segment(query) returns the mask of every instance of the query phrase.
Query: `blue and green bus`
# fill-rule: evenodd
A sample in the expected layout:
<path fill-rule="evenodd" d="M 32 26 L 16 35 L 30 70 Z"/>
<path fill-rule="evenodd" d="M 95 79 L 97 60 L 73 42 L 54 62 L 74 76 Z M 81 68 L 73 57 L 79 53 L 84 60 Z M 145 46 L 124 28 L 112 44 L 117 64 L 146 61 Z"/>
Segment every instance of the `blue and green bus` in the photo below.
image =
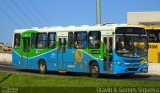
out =
<path fill-rule="evenodd" d="M 12 59 L 13 67 L 21 69 L 26 69 L 39 70 L 40 73 L 44 73 L 48 71 L 57 71 L 62 73 L 67 72 L 80 72 L 89 73 L 93 77 L 98 77 L 101 73 L 108 74 L 125 74 L 125 75 L 137 73 L 147 73 L 148 69 L 147 36 L 146 32 L 143 27 L 126 25 L 110 24 L 105 25 L 89 26 L 85 25 L 76 27 L 77 26 L 59 27 L 46 27 L 42 28 L 22 29 L 17 29 L 14 33 L 13 44 Z"/>

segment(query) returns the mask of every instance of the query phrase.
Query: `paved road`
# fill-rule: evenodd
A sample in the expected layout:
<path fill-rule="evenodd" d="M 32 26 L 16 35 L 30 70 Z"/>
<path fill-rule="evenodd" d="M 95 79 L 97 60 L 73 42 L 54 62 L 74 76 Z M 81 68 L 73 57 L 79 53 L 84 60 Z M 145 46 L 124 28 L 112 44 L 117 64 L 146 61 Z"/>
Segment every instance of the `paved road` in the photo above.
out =
<path fill-rule="evenodd" d="M 37 72 L 39 71 L 28 70 L 22 69 L 24 70 L 20 69 L 22 70 L 18 69 L 15 69 L 12 65 L 2 64 L 0 64 L 0 72 L 6 72 L 21 73 L 26 74 L 41 75 L 57 77 L 71 77 L 75 76 L 73 77 L 83 76 L 85 77 L 86 76 L 87 78 L 88 74 L 84 73 L 74 73 L 70 72 L 65 74 L 59 74 L 58 72 L 54 72 L 52 71 L 45 73 L 47 74 L 41 74 Z M 112 75 L 104 74 L 99 78 L 108 79 L 123 79 L 138 80 L 160 80 L 160 76 L 154 75 L 139 74 L 131 75 L 128 77 L 121 77 L 118 75 Z"/>

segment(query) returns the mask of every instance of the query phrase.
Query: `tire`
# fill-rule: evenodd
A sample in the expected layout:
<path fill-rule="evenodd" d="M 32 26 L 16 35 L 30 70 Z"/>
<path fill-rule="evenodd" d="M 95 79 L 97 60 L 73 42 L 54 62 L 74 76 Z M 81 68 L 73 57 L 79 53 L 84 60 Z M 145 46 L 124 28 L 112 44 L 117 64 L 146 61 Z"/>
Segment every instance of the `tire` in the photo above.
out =
<path fill-rule="evenodd" d="M 98 64 L 95 62 L 94 62 L 90 64 L 89 69 L 90 76 L 95 78 L 99 77 L 100 73 Z"/>
<path fill-rule="evenodd" d="M 46 73 L 47 69 L 46 62 L 44 60 L 40 60 L 39 65 L 39 72 L 43 74 Z"/>

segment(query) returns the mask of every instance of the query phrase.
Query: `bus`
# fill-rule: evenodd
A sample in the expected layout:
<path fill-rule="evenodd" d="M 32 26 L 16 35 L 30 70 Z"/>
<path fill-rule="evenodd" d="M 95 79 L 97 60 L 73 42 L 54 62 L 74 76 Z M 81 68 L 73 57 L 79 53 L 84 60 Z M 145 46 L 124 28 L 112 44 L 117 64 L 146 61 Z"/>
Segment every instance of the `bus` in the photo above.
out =
<path fill-rule="evenodd" d="M 147 36 L 146 32 L 144 28 L 139 26 L 133 26 L 121 24 L 108 24 L 104 25 L 89 26 L 85 25 L 80 26 L 56 27 L 47 27 L 41 28 L 23 29 L 19 29 L 15 30 L 14 35 L 13 42 L 12 61 L 14 68 L 24 69 L 28 69 L 37 70 L 41 73 L 45 73 L 48 71 L 57 71 L 61 73 L 70 72 L 81 72 L 91 74 L 89 75 L 93 77 L 97 77 L 101 74 L 112 74 L 127 75 L 137 73 L 148 73 L 148 65 Z"/>
<path fill-rule="evenodd" d="M 144 29 L 145 28 L 148 35 L 148 41 L 149 45 L 148 54 L 148 62 L 153 63 L 160 63 L 160 24 L 159 26 L 157 25 L 158 26 L 154 25 L 144 25 Z"/>

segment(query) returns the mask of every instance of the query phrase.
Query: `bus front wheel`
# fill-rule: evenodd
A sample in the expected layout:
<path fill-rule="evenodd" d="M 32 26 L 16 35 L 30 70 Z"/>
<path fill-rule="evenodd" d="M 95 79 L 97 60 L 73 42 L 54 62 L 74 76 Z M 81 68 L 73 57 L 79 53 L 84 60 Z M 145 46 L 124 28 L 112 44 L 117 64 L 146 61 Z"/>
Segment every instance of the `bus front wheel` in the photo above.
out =
<path fill-rule="evenodd" d="M 100 73 L 98 64 L 95 62 L 94 62 L 90 64 L 89 67 L 90 73 L 89 71 L 90 75 L 91 76 L 95 78 L 99 77 Z"/>
<path fill-rule="evenodd" d="M 39 65 L 39 72 L 43 74 L 46 73 L 47 69 L 46 64 L 44 60 L 40 60 Z"/>

